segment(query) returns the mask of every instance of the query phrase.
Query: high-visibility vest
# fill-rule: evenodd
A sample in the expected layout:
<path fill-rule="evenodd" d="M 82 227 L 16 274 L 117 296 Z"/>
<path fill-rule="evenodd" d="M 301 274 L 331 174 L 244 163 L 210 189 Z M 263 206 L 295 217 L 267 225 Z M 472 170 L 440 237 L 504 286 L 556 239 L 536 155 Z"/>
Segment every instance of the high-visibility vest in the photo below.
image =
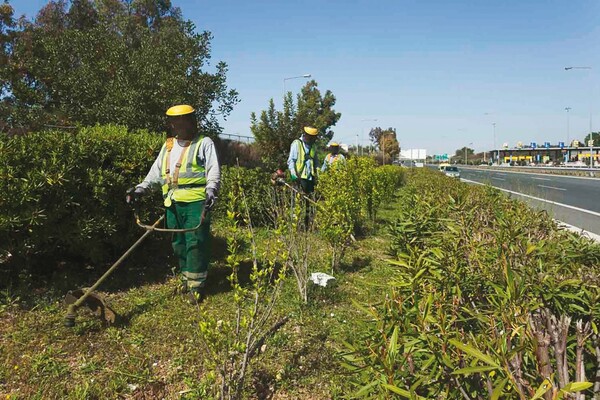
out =
<path fill-rule="evenodd" d="M 172 191 L 170 198 L 175 201 L 180 202 L 204 201 L 206 197 L 205 189 L 206 183 L 206 172 L 204 166 L 198 164 L 197 157 L 202 141 L 203 137 L 198 137 L 191 142 L 183 151 L 184 153 L 181 162 L 178 178 L 176 185 L 170 184 L 167 175 L 172 178 L 175 171 L 170 171 L 167 160 L 170 150 L 167 150 L 167 143 L 164 144 L 161 150 L 161 168 L 162 190 L 163 197 L 166 198 L 170 191 Z"/>
<path fill-rule="evenodd" d="M 326 161 L 328 164 L 332 164 L 339 160 L 341 160 L 340 156 L 342 155 L 338 153 L 339 154 L 334 155 L 331 153 L 329 153 L 326 157 Z"/>
<path fill-rule="evenodd" d="M 299 138 L 294 141 L 297 142 L 298 148 L 298 159 L 296 160 L 295 167 L 297 173 L 300 178 L 304 179 L 308 179 L 308 172 L 305 167 L 306 155 L 305 147 L 303 143 Z M 316 161 L 315 152 L 315 147 L 314 143 L 309 150 L 308 156 L 312 161 L 311 165 L 312 167 L 311 176 L 316 177 L 316 172 L 315 159 Z"/>

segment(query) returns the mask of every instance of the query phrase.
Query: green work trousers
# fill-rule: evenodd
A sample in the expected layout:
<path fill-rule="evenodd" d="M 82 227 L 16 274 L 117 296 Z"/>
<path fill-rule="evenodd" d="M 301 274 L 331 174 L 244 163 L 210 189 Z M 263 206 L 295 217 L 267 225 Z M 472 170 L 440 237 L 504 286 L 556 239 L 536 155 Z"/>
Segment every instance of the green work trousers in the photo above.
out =
<path fill-rule="evenodd" d="M 174 233 L 172 239 L 172 246 L 175 254 L 179 261 L 179 265 L 182 278 L 189 288 L 199 288 L 204 287 L 207 276 L 210 257 L 210 214 L 207 210 L 205 219 L 201 226 L 197 230 L 183 233 Z M 171 206 L 166 209 L 167 227 L 173 229 L 186 229 L 196 227 L 200 221 L 204 205 L 204 201 L 197 201 L 195 202 L 173 202 Z"/>

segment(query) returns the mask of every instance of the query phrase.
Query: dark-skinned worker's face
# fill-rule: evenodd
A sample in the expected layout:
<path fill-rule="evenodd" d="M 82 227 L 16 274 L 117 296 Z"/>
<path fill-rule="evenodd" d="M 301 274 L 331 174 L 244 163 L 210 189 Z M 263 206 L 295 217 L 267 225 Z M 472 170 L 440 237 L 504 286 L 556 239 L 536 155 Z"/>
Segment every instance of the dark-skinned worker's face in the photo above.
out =
<path fill-rule="evenodd" d="M 337 146 L 332 146 L 331 149 L 331 153 L 334 154 L 334 155 L 339 153 L 339 147 Z"/>
<path fill-rule="evenodd" d="M 196 117 L 192 114 L 187 114 L 187 115 L 172 117 L 168 117 L 167 123 L 169 131 L 172 136 L 176 136 L 180 139 L 185 140 L 192 140 L 196 136 L 197 132 Z"/>
<path fill-rule="evenodd" d="M 317 139 L 317 137 L 316 135 L 312 135 L 304 134 L 304 140 L 305 142 L 310 144 L 314 143 Z"/>

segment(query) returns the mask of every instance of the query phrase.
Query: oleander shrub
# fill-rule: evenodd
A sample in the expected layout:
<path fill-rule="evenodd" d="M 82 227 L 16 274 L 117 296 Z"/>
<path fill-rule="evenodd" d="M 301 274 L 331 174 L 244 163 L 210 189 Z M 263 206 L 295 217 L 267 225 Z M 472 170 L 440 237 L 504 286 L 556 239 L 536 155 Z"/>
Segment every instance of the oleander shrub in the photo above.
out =
<path fill-rule="evenodd" d="M 600 245 L 560 229 L 546 213 L 533 210 L 490 187 L 469 186 L 430 170 L 418 170 L 409 173 L 407 186 L 401 190 L 401 210 L 391 230 L 393 263 L 397 267 L 396 274 L 390 281 L 391 288 L 381 304 L 362 308 L 368 316 L 355 340 L 348 344 L 343 362 L 352 373 L 357 395 L 375 398 L 433 398 L 444 399 L 477 398 L 553 399 L 597 395 L 600 391 L 600 382 L 593 383 L 599 369 L 600 340 L 598 336 Z"/>
<path fill-rule="evenodd" d="M 273 226 L 273 207 L 275 207 L 277 197 L 282 193 L 274 187 L 270 180 L 270 174 L 259 168 L 249 168 L 233 166 L 221 166 L 221 187 L 219 191 L 219 200 L 216 205 L 215 212 L 217 218 L 223 219 L 229 206 L 228 201 L 232 194 L 234 198 L 239 198 L 243 192 L 247 203 L 247 209 L 252 218 L 252 224 L 255 226 Z M 246 206 L 241 204 L 235 204 L 235 208 L 236 215 L 244 215 Z"/>
<path fill-rule="evenodd" d="M 39 267 L 39 272 L 53 269 L 57 260 L 75 259 L 93 263 L 105 262 L 124 248 L 141 231 L 134 224 L 131 209 L 124 203 L 124 195 L 127 188 L 141 181 L 152 164 L 164 140 L 163 136 L 143 131 L 129 131 L 124 127 L 108 125 L 81 129 L 76 132 L 47 131 L 9 137 L 4 135 L 0 136 L 0 220 L 0 263 L 4 264 L 3 269 L 11 274 L 28 270 L 35 266 Z"/>
<path fill-rule="evenodd" d="M 357 157 L 344 163 L 340 162 L 332 164 L 325 172 L 320 174 L 316 190 L 319 201 L 316 210 L 316 220 L 317 230 L 330 246 L 332 251 L 331 262 L 332 271 L 336 267 L 343 256 L 345 250 L 350 244 L 354 234 L 361 232 L 364 228 L 366 221 L 374 219 L 378 210 L 384 204 L 391 201 L 394 194 L 404 182 L 404 170 L 396 166 L 377 166 L 373 159 L 366 157 Z"/>

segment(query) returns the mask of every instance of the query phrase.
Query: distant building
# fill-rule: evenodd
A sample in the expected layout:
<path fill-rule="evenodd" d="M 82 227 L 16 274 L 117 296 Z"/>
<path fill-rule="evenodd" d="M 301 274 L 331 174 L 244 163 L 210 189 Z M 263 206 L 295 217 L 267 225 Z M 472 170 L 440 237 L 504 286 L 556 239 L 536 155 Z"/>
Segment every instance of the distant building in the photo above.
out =
<path fill-rule="evenodd" d="M 532 143 L 528 145 L 512 148 L 495 149 L 491 152 L 495 161 L 499 154 L 500 161 L 504 163 L 508 163 L 516 165 L 520 165 L 532 163 L 539 164 L 559 164 L 575 162 L 579 161 L 589 165 L 590 154 L 594 157 L 594 165 L 600 164 L 600 146 L 592 147 L 592 152 L 590 153 L 590 147 L 580 146 L 565 146 L 561 143 L 557 145 L 551 145 L 547 143 L 541 146 Z"/>

